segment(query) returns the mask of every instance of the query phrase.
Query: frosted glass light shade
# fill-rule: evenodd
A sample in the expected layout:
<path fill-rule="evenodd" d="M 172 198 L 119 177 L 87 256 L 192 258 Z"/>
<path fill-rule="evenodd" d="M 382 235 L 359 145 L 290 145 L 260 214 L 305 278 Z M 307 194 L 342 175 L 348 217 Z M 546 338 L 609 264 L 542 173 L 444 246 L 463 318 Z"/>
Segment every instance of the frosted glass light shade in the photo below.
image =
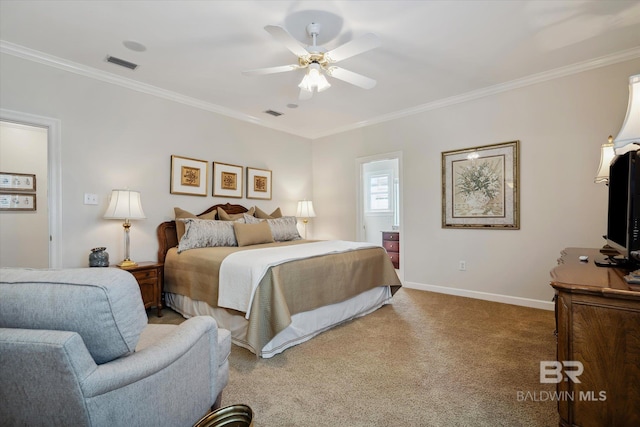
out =
<path fill-rule="evenodd" d="M 110 202 L 108 207 L 104 215 L 104 219 L 125 219 L 129 220 L 134 219 L 145 219 L 146 217 L 143 211 L 140 198 L 140 194 L 138 191 L 124 190 L 112 190 Z"/>
<path fill-rule="evenodd" d="M 303 201 L 299 201 L 298 203 L 296 216 L 300 218 L 309 218 L 316 217 L 316 214 L 314 210 L 312 201 L 309 201 L 305 200 Z"/>
<path fill-rule="evenodd" d="M 629 99 L 627 113 L 620 131 L 614 140 L 614 148 L 617 156 L 629 151 L 640 149 L 640 74 L 629 77 Z"/>

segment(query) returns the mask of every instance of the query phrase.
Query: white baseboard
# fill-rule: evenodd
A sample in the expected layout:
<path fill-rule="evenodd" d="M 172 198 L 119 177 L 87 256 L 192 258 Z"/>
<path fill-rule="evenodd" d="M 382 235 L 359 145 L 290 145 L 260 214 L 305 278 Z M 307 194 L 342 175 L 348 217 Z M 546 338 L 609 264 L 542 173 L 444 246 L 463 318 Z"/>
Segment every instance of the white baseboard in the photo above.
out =
<path fill-rule="evenodd" d="M 519 297 L 509 296 L 477 291 L 432 285 L 428 285 L 412 282 L 404 282 L 403 286 L 407 288 L 433 292 L 459 296 L 472 298 L 496 302 L 553 311 L 554 309 L 554 303 L 550 301 L 545 301 Z"/>

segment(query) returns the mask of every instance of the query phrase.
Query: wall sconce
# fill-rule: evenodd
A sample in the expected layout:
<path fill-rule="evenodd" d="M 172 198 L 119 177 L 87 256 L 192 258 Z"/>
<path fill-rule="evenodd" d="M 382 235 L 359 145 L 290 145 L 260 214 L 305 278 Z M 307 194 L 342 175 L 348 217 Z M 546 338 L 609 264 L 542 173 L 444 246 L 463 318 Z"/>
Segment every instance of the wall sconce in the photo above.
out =
<path fill-rule="evenodd" d="M 138 264 L 130 259 L 130 229 L 131 225 L 130 220 L 142 219 L 146 218 L 141 206 L 140 193 L 137 191 L 123 190 L 112 190 L 110 201 L 109 205 L 104 215 L 104 219 L 124 219 L 123 225 L 125 233 L 125 259 L 117 266 L 124 268 L 137 266 Z"/>
<path fill-rule="evenodd" d="M 306 226 L 308 222 L 308 218 L 316 217 L 316 214 L 314 210 L 312 201 L 303 200 L 298 202 L 296 217 L 303 218 L 304 228 L 304 238 L 307 239 Z"/>
<path fill-rule="evenodd" d="M 613 142 L 616 155 L 620 155 L 627 152 L 640 149 L 640 74 L 629 77 L 629 99 L 627 113 L 621 129 L 617 136 Z"/>
<path fill-rule="evenodd" d="M 603 143 L 601 147 L 601 151 L 600 164 L 596 176 L 594 180 L 595 183 L 604 183 L 608 185 L 610 164 L 615 156 L 614 146 L 613 142 L 613 137 L 609 135 L 608 139 L 608 143 Z"/>

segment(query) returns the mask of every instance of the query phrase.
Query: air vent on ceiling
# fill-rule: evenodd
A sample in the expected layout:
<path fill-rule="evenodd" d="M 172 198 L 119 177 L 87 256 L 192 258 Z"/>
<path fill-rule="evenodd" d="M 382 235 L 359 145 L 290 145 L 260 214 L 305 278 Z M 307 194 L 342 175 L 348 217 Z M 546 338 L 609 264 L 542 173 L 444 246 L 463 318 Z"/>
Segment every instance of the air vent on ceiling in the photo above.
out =
<path fill-rule="evenodd" d="M 277 117 L 283 115 L 284 113 L 279 112 L 272 110 L 267 110 L 263 113 L 269 114 L 275 117 Z"/>
<path fill-rule="evenodd" d="M 129 69 L 134 70 L 138 67 L 138 64 L 133 63 L 119 58 L 108 55 L 107 54 L 106 61 Z"/>

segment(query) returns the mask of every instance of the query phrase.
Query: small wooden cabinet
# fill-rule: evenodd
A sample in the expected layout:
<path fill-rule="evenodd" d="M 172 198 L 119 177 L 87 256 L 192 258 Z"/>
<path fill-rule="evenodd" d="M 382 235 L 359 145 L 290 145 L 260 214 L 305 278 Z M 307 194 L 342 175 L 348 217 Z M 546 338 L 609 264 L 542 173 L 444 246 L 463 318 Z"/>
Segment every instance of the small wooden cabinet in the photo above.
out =
<path fill-rule="evenodd" d="M 123 269 L 133 274 L 138 283 L 141 291 L 142 298 L 145 308 L 156 307 L 158 317 L 162 317 L 162 287 L 163 263 L 147 262 L 139 262 L 137 266 L 127 268 Z"/>
<path fill-rule="evenodd" d="M 563 377 L 557 384 L 560 427 L 640 426 L 640 292 L 632 290 L 623 278 L 627 272 L 619 269 L 599 267 L 594 264 L 594 259 L 601 256 L 599 249 L 567 248 L 562 253 L 557 266 L 551 272 L 551 285 L 556 291 L 557 362 L 569 361 L 582 363 L 583 371 L 578 378 L 580 382 L 574 382 L 562 371 Z M 581 255 L 588 255 L 588 262 L 578 260 Z"/>
<path fill-rule="evenodd" d="M 382 232 L 382 236 L 383 246 L 387 252 L 395 268 L 399 270 L 400 258 L 400 254 L 399 237 L 400 233 L 397 231 L 393 231 L 389 232 Z"/>

